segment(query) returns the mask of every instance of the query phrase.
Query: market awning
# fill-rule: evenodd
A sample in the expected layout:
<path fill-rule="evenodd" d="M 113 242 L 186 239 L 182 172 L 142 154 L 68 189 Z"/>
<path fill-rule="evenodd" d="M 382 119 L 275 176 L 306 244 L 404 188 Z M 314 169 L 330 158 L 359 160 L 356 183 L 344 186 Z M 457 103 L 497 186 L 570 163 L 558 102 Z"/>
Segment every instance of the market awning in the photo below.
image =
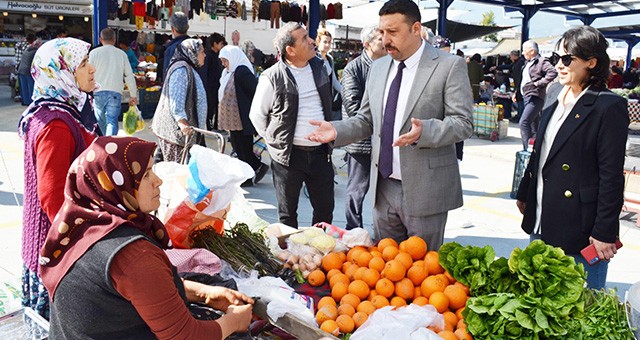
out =
<path fill-rule="evenodd" d="M 447 38 L 452 42 L 459 42 L 481 37 L 490 34 L 498 32 L 507 29 L 512 28 L 512 26 L 486 26 L 467 24 L 450 20 L 446 20 L 446 26 Z M 423 22 L 423 26 L 429 27 L 434 32 L 436 32 L 437 23 L 437 19 L 426 22 Z"/>
<path fill-rule="evenodd" d="M 510 38 L 508 39 L 503 39 L 493 48 L 489 51 L 483 54 L 487 56 L 494 55 L 508 55 L 511 51 L 516 50 L 521 50 L 521 43 L 520 38 Z M 549 37 L 537 38 L 529 39 L 534 41 L 538 44 L 541 49 L 541 54 L 546 55 L 542 50 L 544 46 L 549 45 L 553 45 L 557 41 L 559 37 Z"/>

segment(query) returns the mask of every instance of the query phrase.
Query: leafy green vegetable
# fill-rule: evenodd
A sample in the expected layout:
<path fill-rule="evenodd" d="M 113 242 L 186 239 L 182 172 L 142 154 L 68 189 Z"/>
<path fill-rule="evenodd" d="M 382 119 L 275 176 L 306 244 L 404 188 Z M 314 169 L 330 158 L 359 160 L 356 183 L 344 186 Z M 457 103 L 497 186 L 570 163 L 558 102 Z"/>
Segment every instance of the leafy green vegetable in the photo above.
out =
<path fill-rule="evenodd" d="M 567 338 L 578 340 L 596 339 L 619 340 L 630 340 L 634 339 L 634 335 L 628 325 L 625 310 L 625 306 L 619 300 L 614 289 L 607 291 L 601 290 L 585 289 L 585 317 L 572 320 L 572 335 Z"/>
<path fill-rule="evenodd" d="M 495 252 L 491 246 L 486 246 L 482 248 L 470 246 L 463 247 L 457 243 L 452 242 L 443 245 L 439 251 L 439 260 L 441 265 L 457 280 L 469 287 L 471 291 L 477 292 L 483 291 L 483 287 L 490 284 L 490 277 L 487 273 L 490 265 L 493 261 L 495 257 Z"/>

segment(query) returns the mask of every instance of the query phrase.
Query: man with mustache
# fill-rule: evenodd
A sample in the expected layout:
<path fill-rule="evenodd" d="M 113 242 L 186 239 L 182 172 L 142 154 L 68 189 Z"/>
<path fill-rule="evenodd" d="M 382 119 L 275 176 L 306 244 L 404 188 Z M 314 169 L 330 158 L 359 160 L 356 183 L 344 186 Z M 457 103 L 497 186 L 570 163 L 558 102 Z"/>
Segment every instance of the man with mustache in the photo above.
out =
<path fill-rule="evenodd" d="M 317 128 L 308 136 L 309 140 L 324 143 L 335 141 L 336 146 L 345 145 L 368 137 L 372 139 L 371 189 L 374 194 L 374 228 L 376 240 L 388 237 L 401 241 L 413 235 L 420 236 L 427 242 L 429 249 L 438 250 L 442 243 L 448 211 L 462 206 L 462 189 L 454 144 L 470 137 L 472 133 L 472 95 L 464 59 L 438 50 L 423 41 L 421 37 L 421 15 L 418 7 L 412 0 L 389 0 L 380 10 L 379 27 L 388 56 L 372 62 L 369 78 L 358 115 L 339 122 L 311 121 Z"/>

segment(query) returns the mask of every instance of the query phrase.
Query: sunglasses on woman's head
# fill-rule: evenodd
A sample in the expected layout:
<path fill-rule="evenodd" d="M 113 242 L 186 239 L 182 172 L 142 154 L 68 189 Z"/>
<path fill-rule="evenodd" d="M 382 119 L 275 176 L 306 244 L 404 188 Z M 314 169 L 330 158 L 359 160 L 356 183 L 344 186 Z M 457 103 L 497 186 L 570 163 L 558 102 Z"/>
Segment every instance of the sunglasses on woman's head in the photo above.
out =
<path fill-rule="evenodd" d="M 561 56 L 555 52 L 552 52 L 552 56 L 550 58 L 550 62 L 554 65 L 555 65 L 560 61 L 562 61 L 562 64 L 566 67 L 568 67 L 572 62 L 575 57 L 574 55 L 570 54 L 566 54 Z"/>

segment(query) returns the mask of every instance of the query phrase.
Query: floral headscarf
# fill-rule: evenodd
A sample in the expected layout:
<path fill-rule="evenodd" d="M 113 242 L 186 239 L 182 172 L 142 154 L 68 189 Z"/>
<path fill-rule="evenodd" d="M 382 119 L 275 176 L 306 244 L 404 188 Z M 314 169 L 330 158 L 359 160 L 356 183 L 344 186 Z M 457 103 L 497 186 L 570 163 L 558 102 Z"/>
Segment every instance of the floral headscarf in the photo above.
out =
<path fill-rule="evenodd" d="M 77 109 L 77 112 L 70 112 L 76 120 L 82 123 L 84 121 L 80 115 L 89 95 L 80 89 L 75 76 L 78 68 L 88 53 L 91 45 L 81 40 L 73 38 L 56 38 L 45 43 L 39 47 L 34 57 L 31 69 L 31 74 L 34 80 L 33 102 L 24 112 L 19 124 L 19 131 L 20 135 L 25 135 L 30 120 L 37 110 L 32 109 L 37 101 L 41 99 L 51 99 L 65 103 Z M 89 131 L 92 127 L 84 127 Z"/>
<path fill-rule="evenodd" d="M 102 137 L 95 140 L 72 164 L 68 173 L 65 188 L 65 202 L 53 222 L 42 250 L 40 260 L 40 272 L 43 282 L 53 298 L 58 284 L 75 262 L 94 244 L 115 229 L 125 225 L 139 230 L 156 241 L 165 249 L 172 246 L 163 223 L 153 216 L 139 210 L 139 204 L 136 198 L 136 192 L 145 173 L 150 159 L 156 147 L 155 143 L 145 141 L 132 137 Z"/>
<path fill-rule="evenodd" d="M 171 60 L 171 64 L 172 64 L 178 61 L 185 61 L 194 68 L 198 68 L 204 65 L 199 64 L 197 56 L 200 51 L 203 47 L 202 41 L 198 39 L 185 39 L 177 46 L 174 55 Z"/>
<path fill-rule="evenodd" d="M 236 46 L 225 46 L 220 50 L 219 57 L 228 60 L 229 64 L 229 69 L 223 69 L 220 81 L 220 85 L 218 95 L 220 103 L 224 95 L 224 91 L 229 80 L 235 71 L 237 67 L 242 66 L 246 66 L 251 72 L 255 74 L 253 67 L 249 60 L 242 50 Z"/>

